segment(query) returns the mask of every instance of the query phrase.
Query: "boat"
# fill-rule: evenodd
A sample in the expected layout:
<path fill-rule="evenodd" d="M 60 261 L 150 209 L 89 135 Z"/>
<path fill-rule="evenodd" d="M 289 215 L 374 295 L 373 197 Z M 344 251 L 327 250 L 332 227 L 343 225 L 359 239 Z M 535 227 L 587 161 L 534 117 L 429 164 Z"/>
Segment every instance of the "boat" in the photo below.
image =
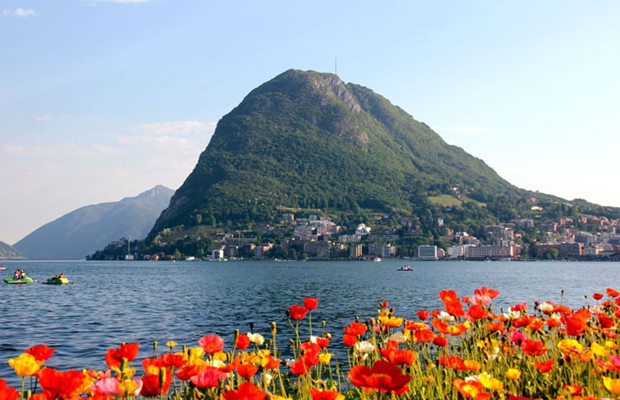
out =
<path fill-rule="evenodd" d="M 65 277 L 53 277 L 46 280 L 45 284 L 51 284 L 62 285 L 72 283 Z"/>
<path fill-rule="evenodd" d="M 9 278 L 4 278 L 4 282 L 8 284 L 23 284 L 34 283 L 33 279 L 29 277 L 19 278 L 11 277 L 7 277 Z"/>
<path fill-rule="evenodd" d="M 404 265 L 402 266 L 398 269 L 396 270 L 399 271 L 413 271 L 413 269 L 408 265 Z"/>

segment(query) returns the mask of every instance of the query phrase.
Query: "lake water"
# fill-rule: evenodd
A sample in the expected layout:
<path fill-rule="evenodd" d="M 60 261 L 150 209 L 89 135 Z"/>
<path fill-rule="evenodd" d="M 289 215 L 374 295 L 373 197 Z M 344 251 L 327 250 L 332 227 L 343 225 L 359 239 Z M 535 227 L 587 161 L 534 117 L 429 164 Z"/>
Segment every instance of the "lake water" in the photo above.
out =
<path fill-rule="evenodd" d="M 414 318 L 416 310 L 440 308 L 439 290 L 454 289 L 460 296 L 471 295 L 475 289 L 484 285 L 502 292 L 494 302 L 495 310 L 526 301 L 532 308 L 534 301 L 551 301 L 579 307 L 591 301 L 583 297 L 612 286 L 620 290 L 620 262 L 405 262 L 401 260 L 385 260 L 381 262 L 282 262 L 264 261 L 220 262 L 120 262 L 3 261 L 6 271 L 0 271 L 2 277 L 10 277 L 16 268 L 25 269 L 28 275 L 41 282 L 58 273 L 64 273 L 74 283 L 62 286 L 40 284 L 18 285 L 0 284 L 0 377 L 15 383 L 15 375 L 6 362 L 32 345 L 45 344 L 56 349 L 55 354 L 45 365 L 63 370 L 89 368 L 105 370 L 105 352 L 125 342 L 140 342 L 140 357 L 150 356 L 154 339 L 160 343 L 160 355 L 169 339 L 193 347 L 204 334 L 218 334 L 225 338 L 229 349 L 235 328 L 247 333 L 253 323 L 254 331 L 270 338 L 270 322 L 277 323 L 283 339 L 292 332 L 286 321 L 285 311 L 293 304 L 302 304 L 303 297 L 318 297 L 319 305 L 312 315 L 316 334 L 322 321 L 326 321 L 326 330 L 334 335 L 332 342 L 337 347 L 342 341 L 342 328 L 359 316 L 362 321 L 376 316 L 379 302 L 388 301 L 400 317 Z M 411 263 L 414 272 L 396 271 L 404 263 Z"/>

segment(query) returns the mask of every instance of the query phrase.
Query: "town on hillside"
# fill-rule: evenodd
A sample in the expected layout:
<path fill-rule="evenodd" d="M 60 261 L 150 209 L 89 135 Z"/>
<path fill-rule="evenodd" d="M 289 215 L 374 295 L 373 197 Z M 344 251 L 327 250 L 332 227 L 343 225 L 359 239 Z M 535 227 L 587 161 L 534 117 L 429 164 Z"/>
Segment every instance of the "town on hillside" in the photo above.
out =
<path fill-rule="evenodd" d="M 163 251 L 143 252 L 138 248 L 132 249 L 126 238 L 109 244 L 105 251 L 92 259 L 185 260 L 273 259 L 344 260 L 379 260 L 394 258 L 408 258 L 422 260 L 531 260 L 536 259 L 559 260 L 619 260 L 620 246 L 619 220 L 594 216 L 563 217 L 556 220 L 538 221 L 534 218 L 517 218 L 508 222 L 485 226 L 483 234 L 477 237 L 467 232 L 455 231 L 440 218 L 434 220 L 439 237 L 428 235 L 414 216 L 374 215 L 368 222 L 358 224 L 354 230 L 345 231 L 328 217 L 315 214 L 296 217 L 294 213 L 282 213 L 280 224 L 256 226 L 251 230 L 240 230 L 218 234 L 217 239 L 211 242 L 208 249 L 198 248 L 182 252 L 177 248 L 172 252 L 165 252 L 167 242 L 159 243 Z M 395 218 L 399 229 L 393 228 Z"/>

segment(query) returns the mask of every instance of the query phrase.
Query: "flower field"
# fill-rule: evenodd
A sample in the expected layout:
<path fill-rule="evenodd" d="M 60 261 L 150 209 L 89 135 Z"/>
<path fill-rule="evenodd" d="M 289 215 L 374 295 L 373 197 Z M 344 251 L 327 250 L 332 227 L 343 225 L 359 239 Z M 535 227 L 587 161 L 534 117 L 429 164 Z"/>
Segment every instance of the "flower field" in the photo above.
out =
<path fill-rule="evenodd" d="M 518 303 L 505 310 L 495 310 L 492 301 L 500 294 L 497 290 L 481 287 L 465 298 L 450 289 L 438 293 L 444 305 L 442 310 L 419 310 L 414 316 L 401 316 L 385 302 L 378 306 L 377 314 L 363 319 L 353 316 L 348 325 L 329 333 L 326 322 L 313 326 L 312 313 L 319 305 L 319 299 L 307 297 L 300 305 L 292 305 L 287 312 L 289 327 L 279 327 L 272 323 L 271 332 L 236 332 L 234 342 L 226 343 L 220 336 L 207 334 L 190 347 L 172 342 L 161 345 L 155 342 L 145 350 L 137 343 L 124 343 L 102 355 L 108 367 L 105 371 L 83 370 L 61 371 L 44 366 L 55 351 L 44 344 L 28 348 L 24 353 L 8 361 L 21 380 L 21 387 L 8 387 L 4 380 L 0 379 L 0 399 L 64 400 L 79 399 L 222 399 L 226 400 L 297 399 L 301 400 L 370 399 L 587 399 L 620 398 L 620 341 L 617 333 L 620 317 L 620 293 L 612 288 L 588 295 L 582 308 L 576 309 L 550 302 Z M 285 359 L 277 345 L 280 335 L 290 339 Z M 330 351 L 337 346 L 346 348 L 346 358 L 339 359 Z M 141 351 L 149 355 L 138 358 Z"/>

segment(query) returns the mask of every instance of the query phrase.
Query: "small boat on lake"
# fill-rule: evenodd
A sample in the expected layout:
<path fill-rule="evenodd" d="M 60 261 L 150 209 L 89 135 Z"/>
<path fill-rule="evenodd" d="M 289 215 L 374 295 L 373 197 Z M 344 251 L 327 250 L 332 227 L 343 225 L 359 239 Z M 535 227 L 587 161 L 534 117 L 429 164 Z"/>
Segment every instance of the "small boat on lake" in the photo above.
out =
<path fill-rule="evenodd" d="M 62 285 L 71 283 L 66 276 L 62 275 L 63 276 L 55 276 L 50 278 L 46 280 L 45 284 L 51 284 Z"/>
<path fill-rule="evenodd" d="M 397 271 L 412 271 L 414 270 L 410 267 L 412 266 L 406 265 L 401 266 L 398 270 L 397 268 Z"/>
<path fill-rule="evenodd" d="M 4 282 L 8 284 L 23 284 L 34 283 L 33 279 L 29 277 L 18 278 L 12 277 L 7 277 L 9 278 L 4 278 Z"/>

